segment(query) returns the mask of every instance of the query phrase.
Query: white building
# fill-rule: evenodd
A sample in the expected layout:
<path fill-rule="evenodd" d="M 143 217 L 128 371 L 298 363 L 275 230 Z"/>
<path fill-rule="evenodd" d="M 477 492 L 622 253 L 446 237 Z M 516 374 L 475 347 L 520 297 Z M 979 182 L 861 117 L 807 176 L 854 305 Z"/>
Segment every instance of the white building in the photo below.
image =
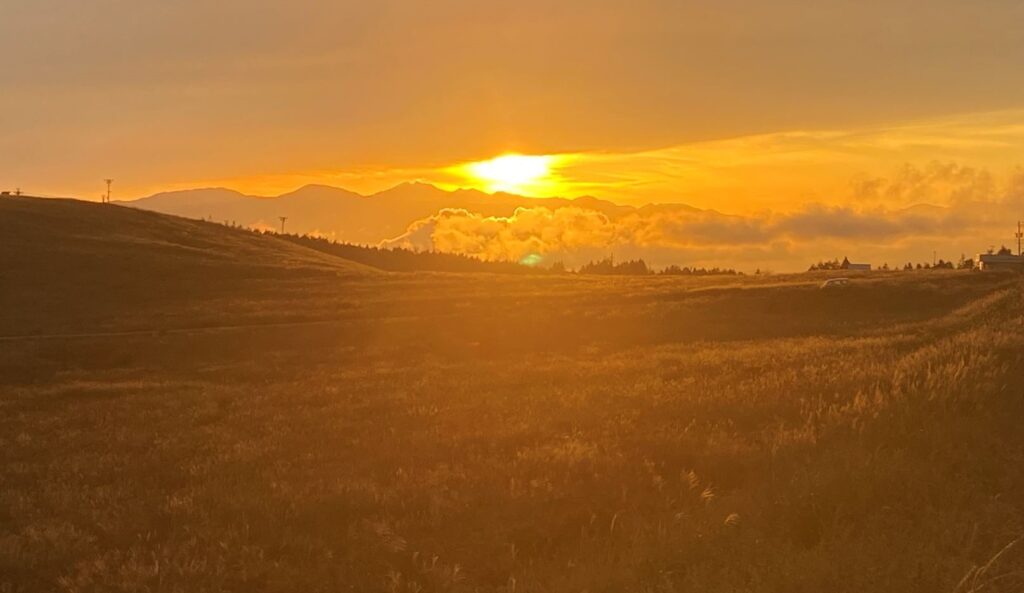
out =
<path fill-rule="evenodd" d="M 1007 270 L 1024 271 L 1024 257 L 1010 254 L 999 254 L 987 253 L 977 255 L 977 266 L 979 270 Z"/>

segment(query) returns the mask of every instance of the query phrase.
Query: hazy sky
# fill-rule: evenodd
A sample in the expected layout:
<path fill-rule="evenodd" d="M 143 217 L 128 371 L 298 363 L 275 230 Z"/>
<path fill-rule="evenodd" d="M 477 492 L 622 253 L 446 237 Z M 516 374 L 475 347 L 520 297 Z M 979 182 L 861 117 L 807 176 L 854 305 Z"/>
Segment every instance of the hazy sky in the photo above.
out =
<path fill-rule="evenodd" d="M 524 0 L 496 2 L 461 0 L 314 1 L 310 0 L 0 0 L 0 186 L 96 199 L 105 176 L 115 177 L 121 197 L 134 197 L 166 188 L 225 183 L 251 191 L 275 192 L 309 181 L 344 181 L 358 189 L 373 189 L 409 177 L 446 181 L 443 169 L 507 152 L 577 155 L 562 172 L 565 191 L 605 195 L 621 201 L 686 201 L 733 211 L 791 207 L 795 202 L 851 200 L 858 182 L 943 160 L 1008 176 L 1024 149 L 1024 75 L 1024 2 L 1007 0 L 845 1 Z"/>

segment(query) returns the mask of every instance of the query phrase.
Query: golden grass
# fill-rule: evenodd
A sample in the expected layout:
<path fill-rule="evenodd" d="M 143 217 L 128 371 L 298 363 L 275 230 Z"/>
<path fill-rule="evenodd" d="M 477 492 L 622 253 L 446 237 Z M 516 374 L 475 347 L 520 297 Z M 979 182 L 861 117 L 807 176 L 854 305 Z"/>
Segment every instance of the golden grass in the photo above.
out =
<path fill-rule="evenodd" d="M 718 279 L 453 276 L 335 273 L 318 260 L 275 266 L 274 248 L 256 245 L 263 271 L 208 278 L 177 264 L 154 268 L 169 276 L 125 294 L 112 292 L 145 262 L 89 284 L 43 275 L 0 297 L 10 308 L 0 319 L 4 336 L 60 333 L 84 336 L 0 341 L 0 593 L 134 591 L 461 592 L 1015 592 L 1022 588 L 1024 516 L 1024 308 L 1020 280 L 1010 276 L 960 273 L 882 274 L 857 279 L 846 291 L 819 291 L 817 277 Z"/>
<path fill-rule="evenodd" d="M 568 300 L 528 280 L 489 289 L 472 278 L 441 278 L 432 292 L 403 293 L 409 305 L 391 304 L 357 324 L 34 342 L 4 356 L 5 379 L 0 404 L 0 588 L 4 591 L 977 591 L 1009 591 L 1020 582 L 1021 556 L 1000 550 L 1024 533 L 1024 440 L 1021 432 L 1024 350 L 1020 286 L 1013 281 L 951 276 L 937 282 L 935 300 L 915 310 L 898 299 L 925 295 L 913 277 L 895 277 L 831 305 L 813 301 L 834 296 L 787 285 L 720 291 L 698 301 L 684 288 L 637 296 L 633 284 L 564 282 Z M 466 286 L 456 310 L 429 303 L 447 284 Z M 655 321 L 679 324 L 649 332 Z"/>

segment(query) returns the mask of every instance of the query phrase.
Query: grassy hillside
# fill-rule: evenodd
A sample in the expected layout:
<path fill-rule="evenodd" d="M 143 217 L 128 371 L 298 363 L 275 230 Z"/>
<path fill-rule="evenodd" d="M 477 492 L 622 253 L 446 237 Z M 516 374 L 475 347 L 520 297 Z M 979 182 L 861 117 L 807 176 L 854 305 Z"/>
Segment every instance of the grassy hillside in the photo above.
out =
<path fill-rule="evenodd" d="M 133 270 L 171 265 L 180 291 L 153 293 L 150 301 L 118 300 L 112 282 L 78 298 L 115 300 L 122 315 L 150 333 L 0 341 L 0 592 L 48 591 L 543 592 L 1013 592 L 1024 588 L 1024 507 L 1024 302 L 1018 277 L 950 272 L 861 276 L 845 290 L 820 291 L 816 275 L 775 278 L 607 278 L 375 273 L 211 225 L 154 217 L 154 225 L 172 225 L 125 243 L 148 242 Z M 76 285 L 46 274 L 4 296 L 63 332 L 127 324 L 52 312 L 47 292 Z M 71 254 L 101 271 L 115 266 L 124 244 L 111 238 L 90 257 Z M 18 256 L 46 262 L 64 258 L 24 234 Z M 190 251 L 176 224 L 199 225 L 213 254 Z M 241 321 L 310 321 L 296 324 L 237 324 Z"/>
<path fill-rule="evenodd" d="M 12 197 L 0 200 L 0 235 L 4 238 L 0 257 L 0 331 L 0 335 L 76 330 L 95 330 L 145 326 L 146 320 L 132 320 L 137 315 L 167 316 L 189 308 L 194 300 L 248 292 L 259 294 L 326 277 L 356 280 L 374 275 L 373 269 L 272 238 L 213 224 L 117 206 L 78 201 Z"/>

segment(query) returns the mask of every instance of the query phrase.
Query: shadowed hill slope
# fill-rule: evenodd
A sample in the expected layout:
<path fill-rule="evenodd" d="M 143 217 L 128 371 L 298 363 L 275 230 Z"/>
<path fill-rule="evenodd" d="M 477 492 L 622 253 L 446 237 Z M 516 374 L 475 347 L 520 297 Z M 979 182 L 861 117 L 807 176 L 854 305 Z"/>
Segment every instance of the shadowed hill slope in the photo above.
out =
<path fill-rule="evenodd" d="M 209 223 L 123 207 L 72 200 L 6 198 L 0 201 L 0 232 L 4 246 L 0 258 L 0 334 L 23 329 L 44 330 L 62 328 L 61 320 L 98 321 L 161 305 L 183 304 L 219 294 L 253 290 L 259 285 L 287 283 L 321 277 L 356 279 L 378 275 L 377 270 L 270 237 Z"/>

